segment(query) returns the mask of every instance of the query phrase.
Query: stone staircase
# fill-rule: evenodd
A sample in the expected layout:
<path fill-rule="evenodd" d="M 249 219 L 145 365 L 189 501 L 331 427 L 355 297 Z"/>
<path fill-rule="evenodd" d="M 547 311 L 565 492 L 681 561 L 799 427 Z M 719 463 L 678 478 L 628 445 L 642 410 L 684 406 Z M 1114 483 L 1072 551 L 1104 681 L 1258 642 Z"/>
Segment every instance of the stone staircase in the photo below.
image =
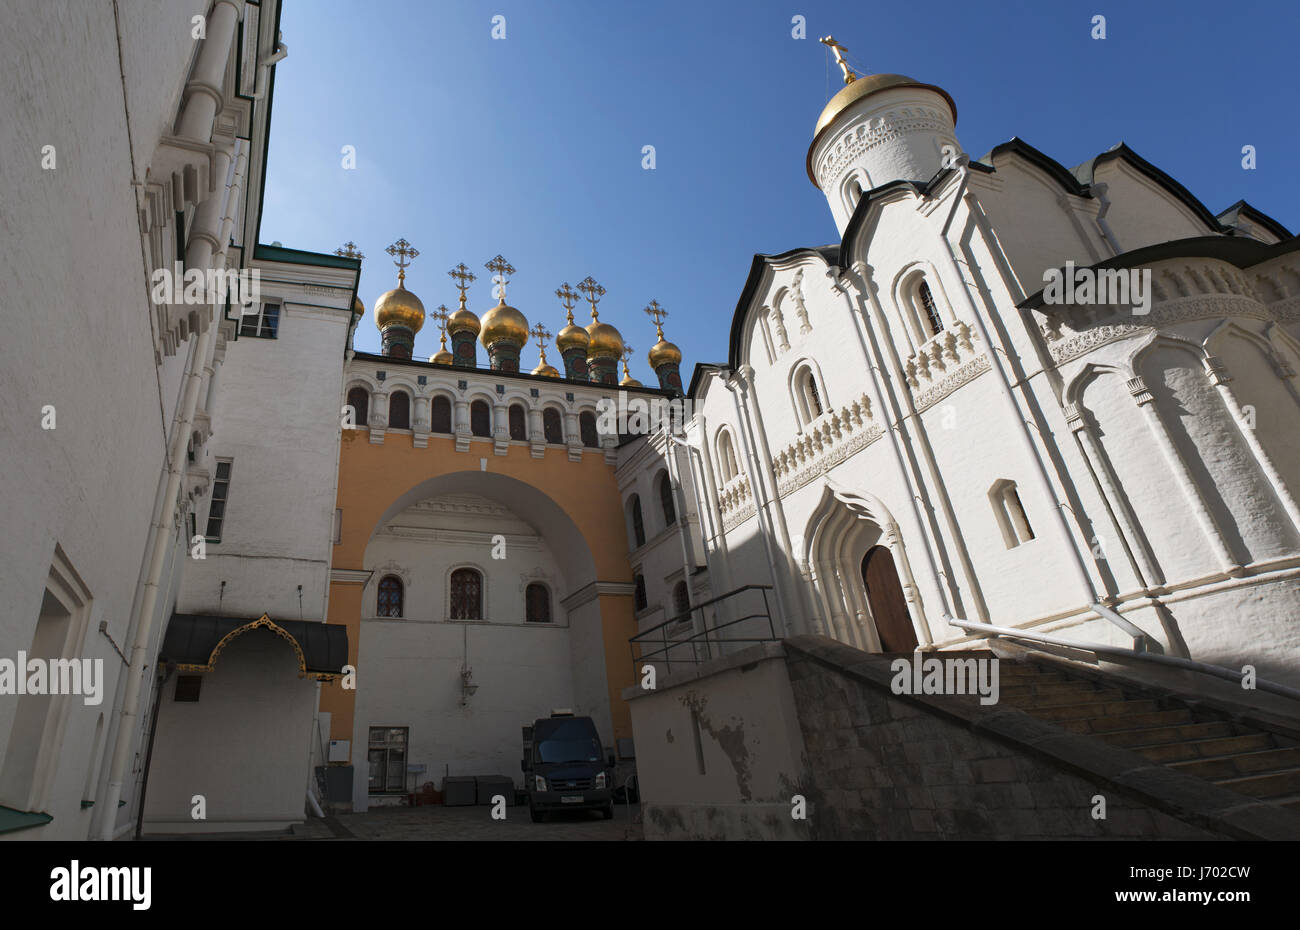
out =
<path fill-rule="evenodd" d="M 1147 760 L 1264 802 L 1300 811 L 1300 742 L 1294 735 L 1234 720 L 1229 714 L 1107 676 L 1030 658 L 1006 659 L 999 660 L 1000 702 L 1069 732 L 1091 737 L 1142 756 Z M 992 651 L 963 651 L 960 655 L 993 656 Z"/>

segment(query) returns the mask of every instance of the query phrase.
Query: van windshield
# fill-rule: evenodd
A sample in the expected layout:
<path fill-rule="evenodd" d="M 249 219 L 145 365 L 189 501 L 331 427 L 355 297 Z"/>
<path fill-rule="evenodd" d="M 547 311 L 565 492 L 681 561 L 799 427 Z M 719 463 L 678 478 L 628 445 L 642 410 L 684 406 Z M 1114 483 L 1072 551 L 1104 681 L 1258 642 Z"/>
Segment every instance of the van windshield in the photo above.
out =
<path fill-rule="evenodd" d="M 568 721 L 554 727 L 547 732 L 537 735 L 534 745 L 534 761 L 542 763 L 599 762 L 601 758 L 601 746 L 586 721 Z"/>

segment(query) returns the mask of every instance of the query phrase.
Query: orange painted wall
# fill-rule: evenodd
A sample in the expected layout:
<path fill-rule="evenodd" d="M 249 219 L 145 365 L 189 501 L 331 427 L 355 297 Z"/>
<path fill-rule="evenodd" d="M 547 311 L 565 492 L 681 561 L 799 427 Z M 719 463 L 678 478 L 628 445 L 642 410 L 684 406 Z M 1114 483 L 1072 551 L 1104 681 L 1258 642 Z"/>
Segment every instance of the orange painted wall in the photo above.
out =
<path fill-rule="evenodd" d="M 605 464 L 603 451 L 585 451 L 581 462 L 570 462 L 565 448 L 547 447 L 544 459 L 533 459 L 527 446 L 510 445 L 506 456 L 495 455 L 491 441 L 475 439 L 467 452 L 456 452 L 454 438 L 430 435 L 427 448 L 415 448 L 408 434 L 388 434 L 383 444 L 370 444 L 366 429 L 345 431 L 340 446 L 339 481 L 336 506 L 342 510 L 341 542 L 333 547 L 332 569 L 362 570 L 366 546 L 386 510 L 408 490 L 430 479 L 455 472 L 480 471 L 480 458 L 487 458 L 487 471 L 516 478 L 548 496 L 567 513 L 588 543 L 600 582 L 632 583 L 622 505 L 612 465 Z M 636 682 L 627 640 L 636 633 L 632 596 L 601 593 L 599 603 L 614 738 L 632 736 L 630 714 L 620 692 Z M 359 660 L 362 585 L 331 581 L 328 622 L 347 625 L 350 663 L 358 668 L 357 685 L 365 688 L 368 673 Z M 355 693 L 336 684 L 321 688 L 321 711 L 331 713 L 331 739 L 352 739 Z"/>

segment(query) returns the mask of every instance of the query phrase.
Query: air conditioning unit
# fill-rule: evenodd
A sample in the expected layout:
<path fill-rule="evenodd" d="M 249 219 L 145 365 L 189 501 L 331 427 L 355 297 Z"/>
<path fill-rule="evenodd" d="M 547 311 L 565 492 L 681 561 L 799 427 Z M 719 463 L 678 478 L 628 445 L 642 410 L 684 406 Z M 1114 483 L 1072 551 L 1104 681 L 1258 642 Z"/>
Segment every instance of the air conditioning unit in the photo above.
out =
<path fill-rule="evenodd" d="M 350 740 L 329 740 L 328 759 L 329 762 L 346 762 L 350 756 Z"/>

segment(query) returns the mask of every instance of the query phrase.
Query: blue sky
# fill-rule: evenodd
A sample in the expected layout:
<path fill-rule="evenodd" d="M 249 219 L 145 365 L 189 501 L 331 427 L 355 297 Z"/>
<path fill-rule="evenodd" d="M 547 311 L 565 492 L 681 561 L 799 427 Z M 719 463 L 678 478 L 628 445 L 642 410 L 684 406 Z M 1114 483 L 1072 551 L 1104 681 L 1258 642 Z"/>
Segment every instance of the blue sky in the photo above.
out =
<path fill-rule="evenodd" d="M 420 249 L 406 282 L 430 310 L 456 301 L 448 269 L 463 260 L 480 277 L 469 290 L 470 308 L 481 314 L 494 304 L 484 263 L 500 252 L 516 267 L 508 301 L 556 333 L 565 323 L 554 289 L 590 274 L 608 289 L 600 313 L 636 348 L 633 376 L 655 383 L 644 357 L 655 333 L 642 309 L 653 297 L 669 311 L 666 334 L 684 350 L 684 377 L 696 362 L 725 360 L 730 321 L 753 255 L 839 241 L 826 201 L 805 175 L 805 158 L 815 120 L 841 80 L 818 36 L 833 33 L 860 70 L 902 73 L 949 90 L 958 107 L 957 137 L 974 158 L 1016 135 L 1070 167 L 1122 141 L 1181 182 L 1215 214 L 1242 198 L 1294 231 L 1300 230 L 1294 59 L 1300 5 L 1292 2 L 931 2 L 927 3 L 767 2 L 427 2 L 410 0 L 284 0 L 282 32 L 291 54 L 278 65 L 261 241 L 325 253 L 354 240 L 366 255 L 359 294 L 369 310 L 356 338 L 357 349 L 379 351 L 371 309 L 377 296 L 397 283 L 385 246 L 403 236 Z M 416 339 L 416 357 L 426 358 L 438 347 L 437 328 L 429 323 Z M 1107 39 L 1091 39 L 1091 18 L 1106 15 Z M 793 15 L 806 16 L 807 40 L 791 38 Z M 1256 146 L 1257 169 L 1243 170 L 1240 150 Z M 656 170 L 642 169 L 643 145 L 656 146 Z M 506 39 L 491 39 L 492 17 L 505 16 Z M 356 168 L 341 167 L 344 145 L 356 146 Z M 524 349 L 521 367 L 536 365 L 536 348 Z"/>

